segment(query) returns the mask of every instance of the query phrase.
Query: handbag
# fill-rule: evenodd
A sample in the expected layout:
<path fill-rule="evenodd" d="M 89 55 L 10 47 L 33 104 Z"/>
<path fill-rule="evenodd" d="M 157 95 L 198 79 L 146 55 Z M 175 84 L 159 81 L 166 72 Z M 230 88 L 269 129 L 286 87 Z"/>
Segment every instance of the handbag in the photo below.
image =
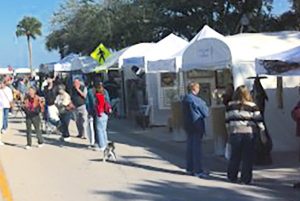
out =
<path fill-rule="evenodd" d="M 105 100 L 104 107 L 104 112 L 108 115 L 112 114 L 112 106 L 109 104 L 111 103 L 109 103 L 106 101 Z"/>
<path fill-rule="evenodd" d="M 299 121 L 300 119 L 300 107 L 296 107 L 292 110 L 291 115 L 294 121 Z"/>
<path fill-rule="evenodd" d="M 225 152 L 225 158 L 226 160 L 230 160 L 231 155 L 232 151 L 232 147 L 230 143 L 226 143 Z"/>

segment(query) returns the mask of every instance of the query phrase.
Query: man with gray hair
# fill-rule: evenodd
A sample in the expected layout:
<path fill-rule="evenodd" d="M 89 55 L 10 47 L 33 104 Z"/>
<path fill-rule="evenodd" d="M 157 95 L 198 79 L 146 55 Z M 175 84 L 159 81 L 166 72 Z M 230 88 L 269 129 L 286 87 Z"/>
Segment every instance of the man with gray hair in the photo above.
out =
<path fill-rule="evenodd" d="M 73 103 L 76 108 L 75 110 L 76 124 L 78 132 L 78 136 L 77 137 L 81 138 L 86 139 L 87 135 L 88 125 L 88 114 L 85 103 L 86 102 L 87 92 L 87 88 L 81 83 L 79 79 L 76 78 L 73 82 L 73 86 L 71 94 L 71 98 Z"/>

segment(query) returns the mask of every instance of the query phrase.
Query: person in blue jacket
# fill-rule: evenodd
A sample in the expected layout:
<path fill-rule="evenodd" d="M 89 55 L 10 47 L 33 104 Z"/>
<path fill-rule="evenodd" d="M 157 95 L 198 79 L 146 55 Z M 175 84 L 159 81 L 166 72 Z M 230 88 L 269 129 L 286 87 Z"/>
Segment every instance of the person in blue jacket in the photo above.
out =
<path fill-rule="evenodd" d="M 184 129 L 187 134 L 187 165 L 186 169 L 188 174 L 196 176 L 202 178 L 206 178 L 209 176 L 208 173 L 204 172 L 202 165 L 202 140 L 205 133 L 205 119 L 209 114 L 209 110 L 206 104 L 202 99 L 197 96 L 200 91 L 200 87 L 199 83 L 191 82 L 188 87 L 188 94 L 184 96 L 182 103 L 183 111 Z"/>

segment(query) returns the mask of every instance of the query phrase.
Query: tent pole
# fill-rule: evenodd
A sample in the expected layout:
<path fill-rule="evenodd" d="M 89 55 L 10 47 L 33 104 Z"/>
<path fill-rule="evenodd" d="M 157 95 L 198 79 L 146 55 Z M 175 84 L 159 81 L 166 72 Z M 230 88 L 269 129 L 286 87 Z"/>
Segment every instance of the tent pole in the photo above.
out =
<path fill-rule="evenodd" d="M 277 79 L 277 87 L 276 96 L 277 94 L 278 107 L 279 109 L 283 109 L 284 108 L 283 95 L 283 80 L 281 76 L 278 76 Z"/>

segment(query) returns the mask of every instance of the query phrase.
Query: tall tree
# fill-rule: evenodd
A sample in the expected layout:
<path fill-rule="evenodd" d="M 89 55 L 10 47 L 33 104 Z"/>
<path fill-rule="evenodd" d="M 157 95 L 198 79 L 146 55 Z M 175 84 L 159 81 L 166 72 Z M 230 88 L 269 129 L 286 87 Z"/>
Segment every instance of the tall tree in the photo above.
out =
<path fill-rule="evenodd" d="M 32 50 L 31 39 L 35 40 L 37 36 L 41 36 L 42 34 L 41 30 L 42 26 L 42 24 L 37 18 L 33 17 L 25 17 L 18 23 L 16 33 L 17 38 L 18 37 L 25 36 L 27 40 L 29 57 L 29 66 L 31 70 L 31 73 L 33 73 L 32 56 Z"/>
<path fill-rule="evenodd" d="M 206 24 L 226 35 L 241 32 L 258 32 L 270 30 L 269 22 L 272 17 L 270 14 L 272 7 L 273 0 L 162 0 L 93 0 L 67 0 L 55 14 L 52 21 L 52 33 L 48 35 L 46 44 L 49 50 L 56 49 L 61 52 L 68 53 L 73 52 L 87 54 L 101 42 L 113 49 L 118 49 L 142 42 L 154 42 L 160 40 L 172 32 L 189 40 Z"/>

